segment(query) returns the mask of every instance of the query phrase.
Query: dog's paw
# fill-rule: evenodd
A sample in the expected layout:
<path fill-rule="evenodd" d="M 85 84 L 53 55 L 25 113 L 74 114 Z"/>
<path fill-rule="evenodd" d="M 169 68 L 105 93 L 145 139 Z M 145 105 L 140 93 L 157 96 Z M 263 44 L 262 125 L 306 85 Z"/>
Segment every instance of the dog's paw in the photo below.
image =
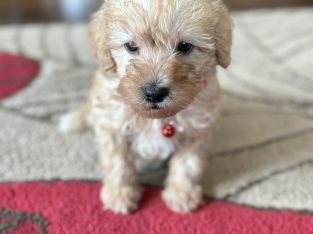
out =
<path fill-rule="evenodd" d="M 125 186 L 106 186 L 101 189 L 100 197 L 104 205 L 105 209 L 112 211 L 116 213 L 123 214 L 125 215 L 130 213 L 138 208 L 138 203 L 140 199 L 141 195 L 141 191 L 140 187 L 136 186 L 127 186 L 123 185 Z"/>
<path fill-rule="evenodd" d="M 196 210 L 201 203 L 202 201 L 202 187 L 199 185 L 195 185 L 186 187 L 182 186 L 170 185 L 166 187 L 166 188 L 162 193 L 162 195 L 163 199 L 169 208 L 174 211 L 180 213 L 187 213 Z"/>
<path fill-rule="evenodd" d="M 63 133 L 71 133 L 84 131 L 87 127 L 86 121 L 82 116 L 80 112 L 71 112 L 73 113 L 69 113 L 61 117 L 58 124 L 58 130 Z"/>

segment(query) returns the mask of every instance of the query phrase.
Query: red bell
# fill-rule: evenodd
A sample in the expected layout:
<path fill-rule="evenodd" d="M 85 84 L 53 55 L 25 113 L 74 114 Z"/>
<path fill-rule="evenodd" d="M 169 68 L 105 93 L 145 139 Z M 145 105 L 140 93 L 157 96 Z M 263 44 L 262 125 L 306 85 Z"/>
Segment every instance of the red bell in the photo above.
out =
<path fill-rule="evenodd" d="M 203 88 L 207 88 L 209 83 L 208 84 L 208 80 L 203 80 L 202 82 Z"/>
<path fill-rule="evenodd" d="M 175 126 L 173 126 L 170 124 L 166 124 L 163 126 L 162 133 L 165 137 L 169 138 L 174 136 L 176 131 L 174 127 Z"/>

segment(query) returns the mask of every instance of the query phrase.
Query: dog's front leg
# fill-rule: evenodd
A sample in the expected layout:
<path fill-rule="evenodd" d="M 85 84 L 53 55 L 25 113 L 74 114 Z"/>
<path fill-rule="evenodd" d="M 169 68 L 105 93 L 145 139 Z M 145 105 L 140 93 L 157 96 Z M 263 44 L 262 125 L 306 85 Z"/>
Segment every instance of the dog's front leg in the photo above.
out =
<path fill-rule="evenodd" d="M 202 193 L 201 178 L 204 168 L 206 161 L 206 157 L 201 156 L 202 154 L 197 150 L 197 146 L 194 145 L 190 147 L 185 147 L 172 157 L 170 164 L 169 173 L 166 182 L 165 188 L 162 194 L 164 200 L 170 209 L 171 208 L 174 212 L 185 213 L 195 210 L 199 206 L 202 201 Z"/>
<path fill-rule="evenodd" d="M 116 213 L 127 214 L 137 208 L 141 193 L 141 190 L 137 181 L 137 177 L 134 165 L 134 160 L 128 149 L 126 139 L 117 131 L 110 129 L 105 129 L 98 127 L 96 131 L 96 137 L 98 141 L 100 149 L 100 156 L 102 167 L 104 174 L 104 186 L 102 187 L 100 196 L 105 208 Z"/>

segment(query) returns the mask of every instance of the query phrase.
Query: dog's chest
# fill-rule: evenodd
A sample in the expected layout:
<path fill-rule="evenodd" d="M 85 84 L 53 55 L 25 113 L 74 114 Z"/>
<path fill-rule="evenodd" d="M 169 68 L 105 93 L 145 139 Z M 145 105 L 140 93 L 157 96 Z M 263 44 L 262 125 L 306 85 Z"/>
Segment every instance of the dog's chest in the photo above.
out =
<path fill-rule="evenodd" d="M 134 132 L 129 139 L 130 139 L 131 149 L 136 155 L 145 160 L 162 160 L 166 159 L 180 149 L 195 136 L 199 135 L 211 127 L 216 118 L 214 111 L 209 113 L 207 109 L 195 108 L 191 106 L 172 118 L 157 120 L 149 120 L 149 122 L 139 130 Z M 167 137 L 163 135 L 163 129 L 166 124 L 169 124 L 173 126 L 175 130 L 175 135 L 171 137 Z"/>
<path fill-rule="evenodd" d="M 164 160 L 174 153 L 176 151 L 178 143 L 177 136 L 174 136 L 170 138 L 163 136 L 162 131 L 163 124 L 164 124 L 162 120 L 151 120 L 151 122 L 146 126 L 142 130 L 135 133 L 130 137 L 131 150 L 138 156 L 143 159 L 148 160 L 158 160 L 156 159 Z"/>

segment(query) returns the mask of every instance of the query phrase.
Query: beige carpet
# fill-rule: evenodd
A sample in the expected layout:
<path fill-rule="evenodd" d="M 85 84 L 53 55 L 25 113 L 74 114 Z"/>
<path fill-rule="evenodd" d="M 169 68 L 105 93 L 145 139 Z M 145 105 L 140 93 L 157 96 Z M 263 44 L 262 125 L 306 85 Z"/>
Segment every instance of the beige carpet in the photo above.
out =
<path fill-rule="evenodd" d="M 205 181 L 206 195 L 260 207 L 284 208 L 313 211 L 313 9 L 288 10 L 252 11 L 233 14 L 236 24 L 233 53 L 233 63 L 229 70 L 219 70 L 220 81 L 225 91 L 222 113 L 223 117 L 220 131 L 213 145 Z M 91 133 L 76 135 L 64 136 L 55 129 L 56 121 L 61 114 L 79 106 L 86 95 L 92 74 L 97 65 L 91 55 L 85 33 L 85 25 L 50 24 L 46 25 L 12 26 L 0 27 L 0 52 L 21 53 L 41 61 L 42 70 L 31 86 L 14 96 L 0 103 L 0 182 L 63 179 L 99 179 L 95 148 Z M 143 175 L 143 180 L 157 180 L 156 171 L 150 175 Z"/>

